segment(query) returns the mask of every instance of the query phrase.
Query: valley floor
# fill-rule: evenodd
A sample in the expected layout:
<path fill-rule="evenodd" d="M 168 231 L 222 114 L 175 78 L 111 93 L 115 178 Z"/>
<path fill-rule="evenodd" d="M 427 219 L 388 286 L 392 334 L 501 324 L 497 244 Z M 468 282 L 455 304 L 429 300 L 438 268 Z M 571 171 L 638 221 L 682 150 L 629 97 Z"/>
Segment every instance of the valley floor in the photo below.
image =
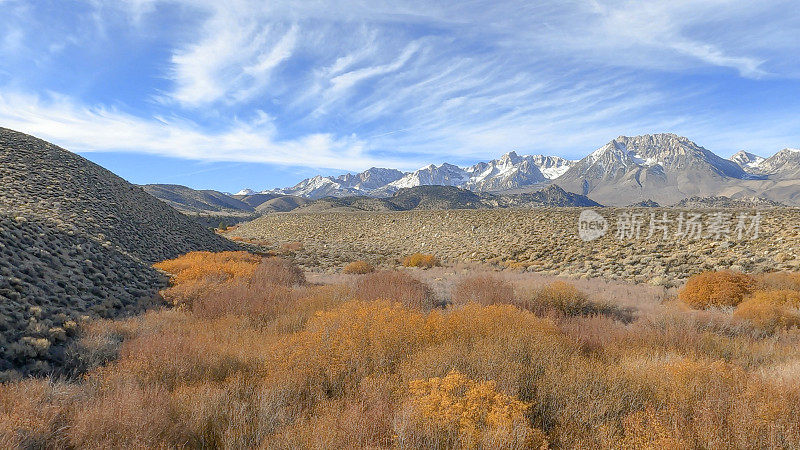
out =
<path fill-rule="evenodd" d="M 394 267 L 403 256 L 417 252 L 434 254 L 450 265 L 474 262 L 550 275 L 558 275 L 576 278 L 603 278 L 676 287 L 690 275 L 706 270 L 729 269 L 751 272 L 782 270 L 797 270 L 800 265 L 800 208 L 780 208 L 755 210 L 651 208 L 605 208 L 595 209 L 607 222 L 608 230 L 604 237 L 589 242 L 581 241 L 578 230 L 581 208 L 536 208 L 530 209 L 459 210 L 344 213 L 293 213 L 271 214 L 241 225 L 227 234 L 234 239 L 262 243 L 273 249 L 294 248 L 298 263 L 310 270 L 339 270 L 349 261 L 362 259 L 378 265 Z M 699 223 L 699 236 L 686 234 L 690 219 Z M 759 220 L 757 237 L 749 228 L 756 214 Z M 741 239 L 737 231 L 741 215 L 744 219 Z M 651 217 L 656 228 L 650 236 Z"/>
<path fill-rule="evenodd" d="M 29 379 L 0 385 L 0 448 L 444 448 L 800 448 L 800 380 L 796 308 L 800 305 L 800 274 L 755 277 L 713 273 L 693 280 L 677 301 L 674 289 L 589 279 L 571 281 L 533 273 L 490 271 L 486 266 L 464 265 L 374 272 L 368 262 L 347 266 L 353 274 L 301 271 L 290 260 L 238 252 L 213 253 L 197 252 L 155 265 L 172 275 L 172 286 L 162 294 L 173 306 L 124 320 L 95 322 L 84 329 L 80 344 L 83 377 L 72 380 Z M 754 296 L 735 309 L 717 302 Z"/>

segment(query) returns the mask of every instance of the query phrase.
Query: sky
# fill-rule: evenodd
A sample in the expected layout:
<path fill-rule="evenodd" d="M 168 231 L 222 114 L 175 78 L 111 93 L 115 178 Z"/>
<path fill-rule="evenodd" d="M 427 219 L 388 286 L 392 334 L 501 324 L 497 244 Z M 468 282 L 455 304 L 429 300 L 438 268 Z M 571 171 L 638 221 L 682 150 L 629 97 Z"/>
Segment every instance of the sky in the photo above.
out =
<path fill-rule="evenodd" d="M 245 187 L 257 190 L 288 186 L 315 174 L 334 175 L 376 166 L 412 170 L 431 163 L 469 164 L 495 158 L 513 149 L 521 154 L 553 154 L 576 160 L 618 136 L 674 131 L 726 158 L 741 148 L 766 157 L 785 147 L 800 147 L 800 9 L 796 1 L 645 1 L 555 0 L 523 1 L 487 0 L 440 1 L 322 0 L 283 1 L 215 0 L 0 0 L 0 126 L 39 136 L 98 163 L 134 183 L 170 183 L 233 192 Z"/>

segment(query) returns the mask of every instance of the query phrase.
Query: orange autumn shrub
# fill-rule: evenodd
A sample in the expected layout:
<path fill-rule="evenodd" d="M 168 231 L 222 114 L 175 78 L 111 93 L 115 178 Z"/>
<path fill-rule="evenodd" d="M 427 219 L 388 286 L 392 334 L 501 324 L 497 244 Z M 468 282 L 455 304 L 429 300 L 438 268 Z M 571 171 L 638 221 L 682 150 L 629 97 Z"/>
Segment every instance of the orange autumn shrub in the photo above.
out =
<path fill-rule="evenodd" d="M 745 297 L 751 293 L 755 286 L 755 280 L 751 275 L 730 271 L 710 271 L 691 276 L 678 295 L 679 299 L 695 309 L 705 309 L 711 307 L 732 307 L 738 305 Z"/>
<path fill-rule="evenodd" d="M 374 272 L 374 267 L 367 261 L 360 260 L 351 262 L 344 267 L 343 273 L 348 274 L 365 274 Z"/>
<path fill-rule="evenodd" d="M 355 298 L 367 301 L 383 299 L 397 301 L 408 307 L 428 310 L 437 306 L 437 301 L 433 292 L 428 285 L 409 274 L 401 271 L 380 271 L 363 276 L 356 282 L 353 294 Z"/>
<path fill-rule="evenodd" d="M 244 277 L 252 275 L 258 265 L 261 261 L 261 257 L 244 251 L 212 252 L 199 251 L 188 253 L 177 258 L 154 264 L 155 267 L 169 273 L 175 285 L 189 281 L 210 278 L 228 280 L 237 277 Z"/>
<path fill-rule="evenodd" d="M 487 305 L 502 303 L 513 303 L 514 299 L 514 288 L 512 284 L 496 276 L 489 274 L 482 274 L 464 278 L 457 283 L 452 290 L 451 301 L 454 304 L 465 304 L 471 302 Z"/>
<path fill-rule="evenodd" d="M 79 399 L 79 389 L 66 383 L 32 379 L 27 379 L 12 383 L 0 384 L 0 448 L 65 448 L 69 446 L 68 438 L 62 433 L 62 429 L 68 425 L 68 417 L 75 412 Z"/>
<path fill-rule="evenodd" d="M 677 450 L 689 450 L 694 447 L 687 440 L 676 436 L 675 426 L 671 422 L 669 415 L 652 407 L 632 412 L 622 418 L 622 435 L 617 434 L 609 436 L 603 440 L 603 447 L 611 449 L 654 449 Z"/>
<path fill-rule="evenodd" d="M 216 275 L 180 283 L 195 299 L 182 307 L 149 311 L 139 316 L 96 322 L 82 328 L 81 346 L 74 350 L 85 359 L 78 377 L 54 380 L 32 379 L 0 384 L 0 448 L 540 448 L 549 443 L 555 448 L 669 449 L 696 448 L 800 448 L 800 360 L 797 356 L 798 333 L 758 334 L 747 321 L 734 319 L 754 299 L 792 309 L 798 305 L 796 291 L 753 292 L 733 314 L 722 309 L 694 310 L 676 302 L 657 303 L 627 324 L 596 314 L 602 304 L 564 282 L 541 287 L 530 294 L 486 306 L 470 300 L 456 308 L 424 308 L 419 302 L 431 289 L 407 271 L 374 273 L 348 279 L 349 285 L 305 284 L 294 266 L 284 260 L 259 260 L 251 275 L 227 278 Z M 558 310 L 556 321 L 535 315 L 539 307 L 549 314 Z M 492 298 L 479 287 L 470 297 Z"/>
<path fill-rule="evenodd" d="M 526 415 L 531 405 L 497 391 L 495 383 L 491 381 L 477 382 L 466 377 L 458 371 L 453 370 L 443 378 L 436 377 L 425 380 L 414 380 L 410 382 L 409 395 L 395 423 L 395 431 L 400 448 L 462 448 L 466 449 L 489 448 L 497 449 L 512 448 L 548 448 L 548 443 L 544 433 L 531 427 Z"/>
<path fill-rule="evenodd" d="M 208 317 L 216 315 L 223 311 L 254 311 L 262 309 L 258 305 L 265 306 L 266 298 L 279 299 L 289 287 L 305 285 L 305 276 L 302 270 L 290 261 L 279 257 L 259 258 L 246 252 L 226 252 L 230 253 L 245 253 L 245 255 L 221 255 L 217 257 L 191 254 L 189 261 L 179 258 L 158 265 L 177 271 L 177 275 L 173 276 L 173 285 L 161 292 L 163 299 L 176 306 L 184 306 L 200 314 L 204 314 Z M 196 261 L 197 267 L 187 266 L 192 260 Z"/>
<path fill-rule="evenodd" d="M 429 268 L 440 265 L 439 259 L 435 255 L 429 254 L 415 253 L 406 257 L 402 261 L 402 265 L 406 267 L 412 267 Z"/>
<path fill-rule="evenodd" d="M 771 290 L 767 291 L 758 291 L 738 305 L 733 315 L 738 318 L 748 320 L 758 328 L 770 332 L 791 327 L 800 326 L 800 292 L 792 290 Z"/>

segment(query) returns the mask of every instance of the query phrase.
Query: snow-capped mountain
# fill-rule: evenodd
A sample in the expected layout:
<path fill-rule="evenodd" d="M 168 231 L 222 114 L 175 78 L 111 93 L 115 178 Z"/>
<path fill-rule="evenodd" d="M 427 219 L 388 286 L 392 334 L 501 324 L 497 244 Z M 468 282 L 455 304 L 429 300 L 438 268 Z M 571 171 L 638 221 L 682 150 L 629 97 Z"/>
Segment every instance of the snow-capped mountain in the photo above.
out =
<path fill-rule="evenodd" d="M 800 178 L 800 149 L 789 148 L 785 148 L 772 156 L 763 160 L 758 166 L 760 173 L 768 175 L 772 178 L 781 179 L 795 179 Z"/>
<path fill-rule="evenodd" d="M 403 188 L 430 185 L 455 186 L 478 191 L 494 191 L 524 187 L 548 182 L 564 173 L 575 162 L 555 156 L 533 155 L 521 156 L 512 151 L 494 160 L 487 162 L 481 162 L 469 167 L 461 167 L 447 163 L 436 165 L 432 164 L 409 173 L 404 173 L 395 169 L 373 168 L 358 174 L 347 174 L 336 177 L 315 176 L 304 180 L 292 187 L 272 190 L 266 192 L 300 196 L 310 198 L 319 198 L 327 196 L 341 197 L 354 195 L 389 196 Z"/>
<path fill-rule="evenodd" d="M 739 165 L 745 172 L 752 173 L 760 173 L 760 169 L 759 167 L 766 158 L 741 150 L 730 157 L 732 158 L 729 159 Z"/>
<path fill-rule="evenodd" d="M 745 179 L 750 178 L 738 164 L 720 157 L 684 137 L 673 134 L 656 134 L 631 137 L 621 136 L 606 144 L 578 162 L 555 182 L 568 190 L 588 195 L 603 204 L 627 204 L 649 198 L 661 204 L 671 204 L 690 195 L 708 195 L 707 191 L 716 189 L 728 179 Z"/>
<path fill-rule="evenodd" d="M 248 188 L 245 188 L 232 195 L 239 196 L 243 196 L 252 195 L 256 193 L 256 192 Z"/>
<path fill-rule="evenodd" d="M 376 168 L 372 168 L 357 174 L 348 173 L 337 177 L 318 175 L 301 181 L 293 187 L 265 191 L 261 193 L 274 193 L 298 196 L 315 199 L 329 196 L 338 197 L 362 195 L 368 195 L 374 190 L 384 186 L 403 177 L 404 173 L 396 169 Z"/>
<path fill-rule="evenodd" d="M 345 187 L 362 191 L 369 192 L 401 179 L 406 174 L 396 169 L 376 168 L 372 168 L 355 175 L 348 173 L 337 177 L 336 181 Z"/>
<path fill-rule="evenodd" d="M 548 179 L 535 163 L 532 156 L 520 156 L 512 151 L 495 160 L 485 163 L 479 163 L 466 169 L 471 178 L 463 186 L 472 190 L 483 191 L 491 191 L 509 189 L 546 182 Z"/>
<path fill-rule="evenodd" d="M 357 196 L 388 197 L 401 189 L 429 185 L 452 186 L 477 191 L 496 192 L 529 188 L 554 183 L 568 191 L 588 196 L 601 204 L 622 206 L 648 200 L 667 206 L 690 196 L 704 197 L 713 195 L 762 197 L 777 201 L 800 204 L 800 149 L 785 149 L 766 159 L 744 151 L 738 152 L 729 159 L 724 159 L 684 137 L 666 133 L 631 137 L 620 136 L 578 161 L 570 161 L 556 156 L 520 155 L 512 151 L 496 159 L 462 168 L 452 164 L 430 165 L 408 173 L 393 169 L 373 168 L 358 174 L 347 174 L 336 177 L 315 176 L 304 180 L 292 187 L 264 192 L 274 194 L 286 194 L 309 198 Z M 239 194 L 253 191 L 243 190 Z"/>
<path fill-rule="evenodd" d="M 448 163 L 444 163 L 438 166 L 432 164 L 405 175 L 400 179 L 388 184 L 390 188 L 398 189 L 426 185 L 461 186 L 469 180 L 469 176 L 466 170 L 454 165 Z"/>
<path fill-rule="evenodd" d="M 568 169 L 574 165 L 576 161 L 569 160 L 556 156 L 534 155 L 530 156 L 534 165 L 538 167 L 541 172 L 547 179 L 552 180 L 557 178 L 564 174 Z"/>

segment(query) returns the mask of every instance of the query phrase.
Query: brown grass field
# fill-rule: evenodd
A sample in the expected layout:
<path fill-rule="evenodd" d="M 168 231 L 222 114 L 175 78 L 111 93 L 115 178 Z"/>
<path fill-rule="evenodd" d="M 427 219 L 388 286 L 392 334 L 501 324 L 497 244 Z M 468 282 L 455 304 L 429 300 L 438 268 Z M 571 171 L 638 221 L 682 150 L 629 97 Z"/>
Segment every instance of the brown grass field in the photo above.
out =
<path fill-rule="evenodd" d="M 345 273 L 304 273 L 287 259 L 258 257 L 244 252 L 193 253 L 155 265 L 171 274 L 173 285 L 162 293 L 173 306 L 123 320 L 87 324 L 72 352 L 79 356 L 71 379 L 27 379 L 0 385 L 0 448 L 519 448 L 699 449 L 800 448 L 800 332 L 800 274 L 776 273 L 754 276 L 725 272 L 695 275 L 682 290 L 593 279 L 567 280 L 532 273 L 495 272 L 477 264 L 373 271 L 363 268 Z"/>

